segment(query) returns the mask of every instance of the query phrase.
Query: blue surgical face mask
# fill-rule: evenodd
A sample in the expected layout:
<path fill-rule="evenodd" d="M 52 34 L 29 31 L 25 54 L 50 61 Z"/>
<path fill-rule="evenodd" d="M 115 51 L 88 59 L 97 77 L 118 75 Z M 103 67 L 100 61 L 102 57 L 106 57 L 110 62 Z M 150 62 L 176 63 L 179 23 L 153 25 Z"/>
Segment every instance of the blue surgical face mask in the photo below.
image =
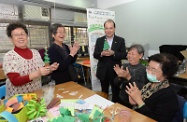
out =
<path fill-rule="evenodd" d="M 148 73 L 147 71 L 147 79 L 151 82 L 159 82 L 161 81 L 157 80 L 156 76 Z"/>

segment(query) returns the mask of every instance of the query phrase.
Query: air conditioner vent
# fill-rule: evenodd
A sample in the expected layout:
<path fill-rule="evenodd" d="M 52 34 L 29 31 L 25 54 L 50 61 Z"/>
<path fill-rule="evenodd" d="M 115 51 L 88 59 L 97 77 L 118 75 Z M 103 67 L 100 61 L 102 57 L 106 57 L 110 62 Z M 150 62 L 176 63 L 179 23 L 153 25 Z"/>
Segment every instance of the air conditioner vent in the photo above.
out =
<path fill-rule="evenodd" d="M 24 5 L 24 13 L 23 11 L 24 15 L 24 19 L 31 20 L 36 20 L 45 21 L 49 21 L 50 19 L 50 15 L 49 17 L 50 12 L 49 14 L 49 8 L 42 7 L 38 6 L 28 5 Z"/>

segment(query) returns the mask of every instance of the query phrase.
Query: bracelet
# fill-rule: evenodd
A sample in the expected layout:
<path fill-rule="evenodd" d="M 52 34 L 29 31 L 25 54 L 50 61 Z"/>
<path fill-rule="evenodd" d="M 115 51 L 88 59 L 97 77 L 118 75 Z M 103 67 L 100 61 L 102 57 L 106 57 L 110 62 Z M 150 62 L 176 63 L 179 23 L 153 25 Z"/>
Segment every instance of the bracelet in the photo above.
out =
<path fill-rule="evenodd" d="M 144 101 L 142 104 L 137 107 L 140 108 L 145 105 Z"/>

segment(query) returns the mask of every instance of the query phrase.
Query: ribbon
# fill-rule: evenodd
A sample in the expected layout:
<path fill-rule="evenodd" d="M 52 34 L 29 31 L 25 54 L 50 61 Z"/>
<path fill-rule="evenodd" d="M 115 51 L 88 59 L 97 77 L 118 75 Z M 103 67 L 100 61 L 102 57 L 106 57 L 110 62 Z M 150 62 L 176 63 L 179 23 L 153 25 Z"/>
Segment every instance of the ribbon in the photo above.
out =
<path fill-rule="evenodd" d="M 37 118 L 41 116 L 45 116 L 47 112 L 47 110 L 45 102 L 43 98 L 42 99 L 30 100 L 27 105 L 28 106 L 26 106 L 28 110 L 27 115 L 29 120 Z"/>

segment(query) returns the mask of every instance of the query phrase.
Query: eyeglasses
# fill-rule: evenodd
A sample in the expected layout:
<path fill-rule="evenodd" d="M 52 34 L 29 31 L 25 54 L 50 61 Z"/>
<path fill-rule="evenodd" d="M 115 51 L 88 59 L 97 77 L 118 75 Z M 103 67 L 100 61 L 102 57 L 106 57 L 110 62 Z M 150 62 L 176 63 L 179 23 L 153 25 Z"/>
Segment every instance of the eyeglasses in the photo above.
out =
<path fill-rule="evenodd" d="M 158 74 L 159 72 L 163 72 L 161 70 L 154 68 L 153 68 L 149 66 L 147 66 L 146 69 L 148 71 L 150 71 L 154 74 Z"/>
<path fill-rule="evenodd" d="M 21 37 L 25 37 L 26 35 L 26 33 L 21 33 L 19 34 L 13 34 L 12 36 L 17 38 L 21 36 Z"/>

